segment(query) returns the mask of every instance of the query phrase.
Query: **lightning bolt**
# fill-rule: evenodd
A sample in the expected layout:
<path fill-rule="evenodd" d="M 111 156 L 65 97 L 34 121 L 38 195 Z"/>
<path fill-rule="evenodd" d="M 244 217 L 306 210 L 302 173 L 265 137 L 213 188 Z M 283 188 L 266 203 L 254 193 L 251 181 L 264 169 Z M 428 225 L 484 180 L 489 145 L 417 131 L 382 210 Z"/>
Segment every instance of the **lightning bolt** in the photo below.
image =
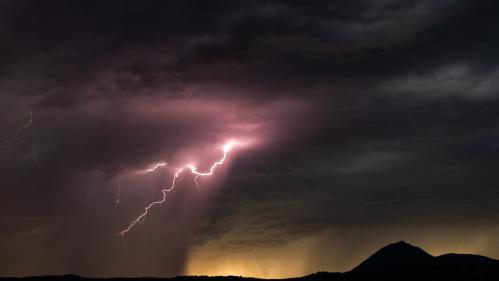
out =
<path fill-rule="evenodd" d="M 198 172 L 197 168 L 191 164 L 186 165 L 196 177 L 194 178 L 196 179 L 199 177 L 209 176 L 212 175 L 216 167 L 223 164 L 225 162 L 228 152 L 238 143 L 235 141 L 228 141 L 223 147 L 223 157 L 212 165 L 208 172 Z"/>
<path fill-rule="evenodd" d="M 30 127 L 32 123 L 32 112 L 30 111 L 28 112 L 27 112 L 25 116 L 26 122 L 17 130 L 13 136 L 7 139 L 0 144 L 0 151 L 10 143 L 16 140 L 22 133 L 22 132 Z"/>
<path fill-rule="evenodd" d="M 116 201 L 116 205 L 118 205 L 120 201 L 121 189 L 121 185 L 122 184 L 118 183 L 118 190 L 116 199 L 115 203 Z"/>
<path fill-rule="evenodd" d="M 176 180 L 180 175 L 182 173 L 183 169 L 181 168 L 175 172 L 172 182 L 170 186 L 161 190 L 162 194 L 162 198 L 158 201 L 154 201 L 144 208 L 143 212 L 135 219 L 130 223 L 128 227 L 120 232 L 118 233 L 123 236 L 139 223 L 144 221 L 150 209 L 156 205 L 162 204 L 166 201 L 166 197 L 167 193 L 171 191 L 175 188 L 175 184 Z"/>
<path fill-rule="evenodd" d="M 161 190 L 162 196 L 160 200 L 152 202 L 146 206 L 140 215 L 130 222 L 129 226 L 123 230 L 118 233 L 123 236 L 128 232 L 132 230 L 138 223 L 142 223 L 145 219 L 149 212 L 154 206 L 162 204 L 166 201 L 167 193 L 174 190 L 176 181 L 179 176 L 185 171 L 190 171 L 194 176 L 195 174 L 194 181 L 198 187 L 199 185 L 197 180 L 199 177 L 212 176 L 217 166 L 221 165 L 226 161 L 228 154 L 233 147 L 240 143 L 234 140 L 232 140 L 225 143 L 222 149 L 223 151 L 223 156 L 210 167 L 207 172 L 199 172 L 197 168 L 193 164 L 189 164 L 179 169 L 175 172 L 170 186 L 166 187 Z M 142 171 L 144 172 L 152 172 L 159 168 L 159 167 L 166 166 L 166 163 L 162 162 L 154 164 L 149 168 Z"/>
<path fill-rule="evenodd" d="M 159 168 L 162 167 L 166 166 L 168 164 L 165 162 L 159 162 L 154 164 L 149 168 L 141 171 L 141 173 L 148 173 L 153 172 Z"/>

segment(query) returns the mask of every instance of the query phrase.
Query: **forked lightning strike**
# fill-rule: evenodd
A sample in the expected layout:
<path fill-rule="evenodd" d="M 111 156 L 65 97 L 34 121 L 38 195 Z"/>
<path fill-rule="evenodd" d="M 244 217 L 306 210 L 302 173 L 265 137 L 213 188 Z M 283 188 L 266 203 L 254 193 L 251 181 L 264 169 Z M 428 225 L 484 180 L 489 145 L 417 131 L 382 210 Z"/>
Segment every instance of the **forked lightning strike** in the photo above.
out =
<path fill-rule="evenodd" d="M 175 173 L 170 186 L 162 189 L 162 196 L 160 200 L 153 202 L 146 206 L 141 214 L 137 218 L 132 221 L 126 229 L 125 229 L 118 233 L 123 236 L 128 232 L 134 228 L 137 224 L 144 221 L 151 208 L 156 205 L 160 205 L 166 201 L 167 192 L 172 191 L 175 187 L 175 183 L 177 178 L 188 168 L 193 175 L 195 175 L 194 180 L 198 187 L 198 183 L 197 179 L 201 177 L 214 175 L 213 174 L 217 166 L 222 165 L 225 161 L 229 152 L 236 145 L 240 143 L 236 141 L 232 140 L 226 143 L 223 147 L 223 154 L 222 158 L 214 163 L 207 172 L 199 172 L 197 168 L 193 165 L 189 164 L 182 168 L 178 169 Z M 166 166 L 168 164 L 161 162 L 153 165 L 148 169 L 141 171 L 146 173 L 154 171 L 160 167 Z"/>
<path fill-rule="evenodd" d="M 128 227 L 120 232 L 119 233 L 120 235 L 124 235 L 128 232 L 138 223 L 143 221 L 147 215 L 149 211 L 153 206 L 164 203 L 166 200 L 166 193 L 172 191 L 175 187 L 175 182 L 178 177 L 182 173 L 183 169 L 182 168 L 178 170 L 177 170 L 173 177 L 172 184 L 168 187 L 161 190 L 162 194 L 162 198 L 160 200 L 150 203 L 138 217 L 132 221 Z"/>
<path fill-rule="evenodd" d="M 191 171 L 192 173 L 196 175 L 196 178 L 201 176 L 208 176 L 212 175 L 216 167 L 223 164 L 227 156 L 227 154 L 232 148 L 236 143 L 235 141 L 231 141 L 226 143 L 223 147 L 223 157 L 212 165 L 208 172 L 198 172 L 196 167 L 191 164 L 187 165 L 187 166 Z"/>

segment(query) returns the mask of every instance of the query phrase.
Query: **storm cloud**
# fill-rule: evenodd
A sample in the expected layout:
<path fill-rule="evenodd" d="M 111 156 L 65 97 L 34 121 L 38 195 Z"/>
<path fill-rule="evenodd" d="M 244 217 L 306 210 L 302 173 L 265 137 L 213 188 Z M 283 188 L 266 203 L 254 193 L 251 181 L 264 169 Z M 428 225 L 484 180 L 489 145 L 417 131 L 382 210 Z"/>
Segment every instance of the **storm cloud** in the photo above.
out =
<path fill-rule="evenodd" d="M 220 262 L 235 256 L 248 263 L 252 256 L 241 257 L 242 252 L 255 251 L 254 259 L 267 255 L 265 247 L 305 256 L 296 262 L 299 275 L 318 270 L 347 270 L 373 249 L 392 240 L 411 239 L 435 251 L 455 250 L 499 256 L 497 245 L 498 199 L 499 113 L 498 4 L 494 1 L 381 1 L 104 1 L 0 1 L 0 139 L 4 144 L 26 121 L 26 112 L 32 112 L 32 125 L 0 148 L 0 276 L 17 276 L 73 273 L 88 276 L 169 276 L 181 274 L 228 274 L 222 270 L 209 272 L 211 259 Z M 158 198 L 161 188 L 172 176 L 167 174 L 133 176 L 133 172 L 160 160 L 177 165 L 200 156 L 205 163 L 220 156 L 212 149 L 231 137 L 253 139 L 256 145 L 237 151 L 213 181 L 198 190 L 188 178 L 181 181 L 182 187 L 169 195 L 167 205 L 157 209 L 137 230 L 124 237 L 116 235 L 147 203 Z M 257 264 L 242 273 L 259 276 L 285 276 L 270 264 Z M 318 245 L 331 245 L 325 254 Z M 471 248 L 461 247 L 466 240 Z"/>

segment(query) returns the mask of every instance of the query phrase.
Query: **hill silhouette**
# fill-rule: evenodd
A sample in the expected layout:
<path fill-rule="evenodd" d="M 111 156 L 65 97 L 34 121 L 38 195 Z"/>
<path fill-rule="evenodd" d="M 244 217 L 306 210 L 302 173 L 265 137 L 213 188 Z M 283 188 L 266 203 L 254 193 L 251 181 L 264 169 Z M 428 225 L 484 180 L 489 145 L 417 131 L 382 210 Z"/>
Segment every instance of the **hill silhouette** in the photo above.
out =
<path fill-rule="evenodd" d="M 376 252 L 359 265 L 349 272 L 344 273 L 343 280 L 499 280 L 499 261 L 484 256 L 464 254 L 446 254 L 435 257 L 419 248 L 402 241 L 396 243 L 385 246 Z"/>
<path fill-rule="evenodd" d="M 377 272 L 399 270 L 404 270 L 416 267 L 424 267 L 429 265 L 433 262 L 434 257 L 418 247 L 413 246 L 403 241 L 396 243 L 387 245 L 376 252 L 351 271 L 356 272 L 366 272 L 370 273 Z"/>
<path fill-rule="evenodd" d="M 377 251 L 356 267 L 350 271 L 342 273 L 320 272 L 306 276 L 286 279 L 296 281 L 313 281 L 320 280 L 343 281 L 380 280 L 412 280 L 463 281 L 467 280 L 490 281 L 499 281 L 499 260 L 477 255 L 463 254 L 446 254 L 434 257 L 420 248 L 401 241 L 386 246 Z M 168 278 L 86 278 L 75 275 L 63 275 L 61 276 L 43 276 L 19 278 L 12 277 L 0 278 L 0 280 L 30 280 L 34 281 L 63 280 L 75 281 L 96 280 L 111 280 L 115 281 L 126 280 L 160 280 L 183 281 L 211 281 L 215 280 L 232 281 L 250 281 L 263 279 L 233 276 L 217 276 L 213 277 L 203 276 L 183 276 Z"/>

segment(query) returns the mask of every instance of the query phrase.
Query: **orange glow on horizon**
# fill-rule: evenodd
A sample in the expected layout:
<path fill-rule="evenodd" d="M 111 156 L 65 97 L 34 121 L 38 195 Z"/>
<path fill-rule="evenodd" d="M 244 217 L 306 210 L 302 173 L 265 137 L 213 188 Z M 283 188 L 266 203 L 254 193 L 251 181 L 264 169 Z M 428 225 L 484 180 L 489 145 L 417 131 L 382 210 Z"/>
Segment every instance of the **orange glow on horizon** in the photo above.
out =
<path fill-rule="evenodd" d="M 409 243 L 422 249 L 432 255 L 436 256 L 448 253 L 475 254 L 487 256 L 495 259 L 499 258 L 499 251 L 494 242 L 499 231 L 498 227 L 486 227 L 474 231 L 453 227 L 429 227 L 424 229 L 404 228 L 388 228 L 383 231 L 376 229 L 372 231 L 358 231 L 330 230 L 307 237 L 287 241 L 284 236 L 282 244 L 276 245 L 263 242 L 248 244 L 244 243 L 247 233 L 236 231 L 227 234 L 219 240 L 213 240 L 192 249 L 187 264 L 185 274 L 190 275 L 225 276 L 229 275 L 270 279 L 276 279 L 305 276 L 319 271 L 340 272 L 349 271 L 382 247 L 402 239 Z"/>

